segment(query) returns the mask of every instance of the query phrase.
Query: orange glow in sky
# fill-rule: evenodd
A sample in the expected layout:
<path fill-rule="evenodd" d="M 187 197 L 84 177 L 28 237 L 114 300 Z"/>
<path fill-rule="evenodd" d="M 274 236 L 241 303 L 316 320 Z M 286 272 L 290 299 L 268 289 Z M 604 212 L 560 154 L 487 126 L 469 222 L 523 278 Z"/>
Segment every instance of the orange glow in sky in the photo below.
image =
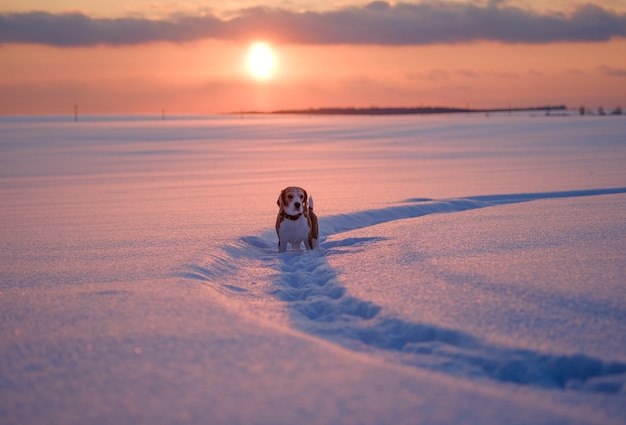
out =
<path fill-rule="evenodd" d="M 51 2 L 32 0 L 16 2 L 0 0 L 0 114 L 65 114 L 78 102 L 83 113 L 157 113 L 165 108 L 170 113 L 215 113 L 236 111 L 326 107 L 411 106 L 509 107 L 565 104 L 570 107 L 626 107 L 626 6 L 614 1 L 598 1 L 582 6 L 555 0 L 550 11 L 536 1 L 481 2 L 456 0 L 433 2 L 353 2 L 353 6 L 342 6 L 346 2 L 320 1 L 314 10 L 298 0 L 287 10 L 282 2 L 257 3 L 212 1 L 146 2 L 137 0 L 81 2 L 74 0 Z M 265 47 L 253 49 L 259 40 L 265 40 Z M 484 24 L 493 17 L 493 26 Z M 467 16 L 478 16 L 476 23 Z"/>

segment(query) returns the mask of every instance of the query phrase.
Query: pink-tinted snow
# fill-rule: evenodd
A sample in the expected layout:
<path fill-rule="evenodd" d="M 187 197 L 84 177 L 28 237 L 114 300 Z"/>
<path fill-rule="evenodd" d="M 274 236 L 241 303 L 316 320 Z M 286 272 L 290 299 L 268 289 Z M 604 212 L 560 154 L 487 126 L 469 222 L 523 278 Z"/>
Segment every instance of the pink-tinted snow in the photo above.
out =
<path fill-rule="evenodd" d="M 77 123 L 61 118 L 4 117 L 0 123 L 0 424 L 103 424 L 494 424 L 511 423 L 622 424 L 626 413 L 626 124 L 622 117 L 464 116 L 420 117 L 188 117 L 163 122 L 145 118 L 93 117 Z M 278 191 L 288 185 L 302 185 L 314 196 L 321 229 L 320 249 L 277 254 L 274 224 Z"/>

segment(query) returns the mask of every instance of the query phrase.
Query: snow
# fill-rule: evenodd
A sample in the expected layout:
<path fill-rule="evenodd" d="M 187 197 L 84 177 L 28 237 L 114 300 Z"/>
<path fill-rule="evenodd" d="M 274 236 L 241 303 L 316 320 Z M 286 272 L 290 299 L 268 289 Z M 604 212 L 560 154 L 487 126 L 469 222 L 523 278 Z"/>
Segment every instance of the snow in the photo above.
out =
<path fill-rule="evenodd" d="M 295 424 L 499 424 L 504 423 L 623 424 L 626 411 L 626 126 L 623 117 L 549 117 L 520 114 L 511 116 L 351 117 L 181 117 L 164 121 L 142 117 L 87 117 L 76 124 L 63 117 L 2 117 L 0 123 L 0 423 L 5 424 Z M 274 225 L 278 192 L 289 185 L 304 186 L 313 197 L 320 222 L 320 249 L 277 252 Z"/>

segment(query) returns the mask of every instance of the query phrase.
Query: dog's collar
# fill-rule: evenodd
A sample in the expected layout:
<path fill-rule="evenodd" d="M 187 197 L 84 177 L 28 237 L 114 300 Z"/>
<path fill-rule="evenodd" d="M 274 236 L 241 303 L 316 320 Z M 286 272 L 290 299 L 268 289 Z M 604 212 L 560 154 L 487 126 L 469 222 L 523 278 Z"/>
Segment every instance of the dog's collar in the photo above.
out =
<path fill-rule="evenodd" d="M 303 214 L 302 212 L 296 215 L 290 215 L 286 213 L 283 211 L 282 215 L 286 218 L 293 221 L 298 220 Z"/>

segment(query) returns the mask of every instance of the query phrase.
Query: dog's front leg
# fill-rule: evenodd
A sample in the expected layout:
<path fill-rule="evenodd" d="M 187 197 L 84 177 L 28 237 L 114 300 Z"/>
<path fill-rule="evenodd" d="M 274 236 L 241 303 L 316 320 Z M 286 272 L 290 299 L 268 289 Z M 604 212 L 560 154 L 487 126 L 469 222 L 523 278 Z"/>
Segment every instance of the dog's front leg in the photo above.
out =
<path fill-rule="evenodd" d="M 286 252 L 287 247 L 287 243 L 282 243 L 279 239 L 278 245 L 278 249 L 279 253 L 283 253 Z"/>

